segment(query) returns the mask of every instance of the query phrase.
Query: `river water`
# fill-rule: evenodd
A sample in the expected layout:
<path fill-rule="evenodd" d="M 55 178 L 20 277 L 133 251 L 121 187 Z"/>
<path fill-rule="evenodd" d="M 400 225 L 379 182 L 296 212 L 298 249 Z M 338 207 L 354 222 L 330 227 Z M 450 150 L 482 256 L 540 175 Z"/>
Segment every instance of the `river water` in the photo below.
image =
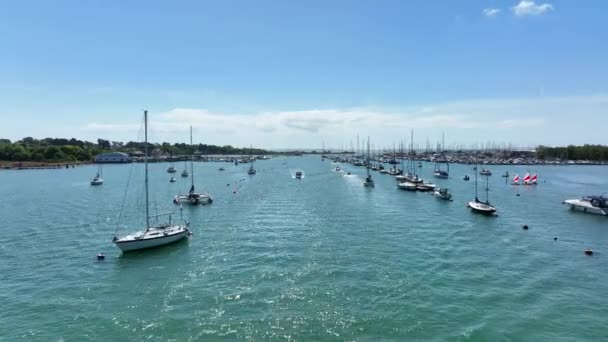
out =
<path fill-rule="evenodd" d="M 595 341 L 608 340 L 608 218 L 568 211 L 561 200 L 608 191 L 608 168 L 599 166 L 536 166 L 541 184 L 531 187 L 507 185 L 499 175 L 505 171 L 522 175 L 528 167 L 495 166 L 490 181 L 490 201 L 498 207 L 498 218 L 472 214 L 465 204 L 474 197 L 473 177 L 469 183 L 460 178 L 472 172 L 469 165 L 451 165 L 451 180 L 431 179 L 432 164 L 424 164 L 422 176 L 451 189 L 455 201 L 446 203 L 427 194 L 399 191 L 392 176 L 374 173 L 376 188 L 363 188 L 364 168 L 342 165 L 352 176 L 332 171 L 334 164 L 312 157 L 282 157 L 256 163 L 258 174 L 247 176 L 247 165 L 195 163 L 195 179 L 198 189 L 211 192 L 216 200 L 210 207 L 184 207 L 183 217 L 191 222 L 192 237 L 187 241 L 162 248 L 123 255 L 110 241 L 116 229 L 122 234 L 143 227 L 143 164 L 103 166 L 105 184 L 92 188 L 87 181 L 95 174 L 96 166 L 83 166 L 72 169 L 0 171 L 2 234 L 0 238 L 0 341 L 143 341 L 276 340 L 348 340 Z M 152 213 L 178 209 L 170 202 L 176 192 L 189 190 L 189 177 L 169 184 L 166 164 L 150 164 Z M 95 255 L 104 251 L 107 260 L 97 263 Z M 582 251 L 590 247 L 597 253 L 587 257 Z M 304 171 L 304 179 L 294 179 L 296 170 Z M 116 219 L 123 206 L 122 219 Z"/>

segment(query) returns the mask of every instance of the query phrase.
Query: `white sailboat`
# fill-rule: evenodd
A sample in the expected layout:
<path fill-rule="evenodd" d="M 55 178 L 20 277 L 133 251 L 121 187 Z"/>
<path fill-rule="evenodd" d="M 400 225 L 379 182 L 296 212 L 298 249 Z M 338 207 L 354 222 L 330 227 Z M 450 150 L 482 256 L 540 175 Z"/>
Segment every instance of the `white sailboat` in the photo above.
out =
<path fill-rule="evenodd" d="M 481 202 L 478 198 L 478 188 L 477 173 L 475 173 L 475 200 L 468 203 L 468 206 L 475 212 L 488 215 L 492 215 L 496 212 L 496 208 L 490 204 L 488 199 L 489 187 L 489 175 L 485 173 L 486 179 L 486 200 Z"/>
<path fill-rule="evenodd" d="M 451 200 L 452 198 L 452 194 L 450 193 L 449 192 L 447 188 L 437 188 L 433 193 L 433 195 L 437 198 L 444 200 Z"/>
<path fill-rule="evenodd" d="M 189 176 L 189 174 L 187 168 L 187 164 L 188 163 L 184 162 L 184 169 L 181 174 L 181 177 L 185 177 L 184 178 Z"/>
<path fill-rule="evenodd" d="M 370 171 L 370 143 L 369 138 L 368 136 L 367 149 L 367 158 L 366 165 L 367 177 L 363 183 L 364 187 L 374 187 L 375 185 L 374 181 L 371 176 Z"/>
<path fill-rule="evenodd" d="M 434 177 L 439 178 L 445 179 L 449 178 L 449 165 L 448 161 L 444 158 L 443 160 L 435 162 L 434 171 Z M 446 165 L 445 169 L 441 168 L 441 164 L 445 164 Z"/>
<path fill-rule="evenodd" d="M 102 169 L 101 164 L 98 164 L 98 171 L 96 175 L 90 182 L 90 184 L 94 186 L 101 185 L 102 185 L 104 181 L 102 177 Z"/>
<path fill-rule="evenodd" d="M 194 172 L 193 163 L 194 155 L 191 155 L 190 167 L 191 169 L 191 186 L 188 194 L 178 194 L 174 196 L 173 203 L 176 204 L 182 204 L 184 203 L 194 205 L 200 205 L 212 204 L 213 200 L 212 196 L 208 193 L 199 193 L 195 192 L 194 179 Z M 190 143 L 191 147 L 193 146 L 192 139 L 192 128 L 190 125 Z M 184 171 L 187 172 L 187 170 Z"/>
<path fill-rule="evenodd" d="M 113 243 L 124 252 L 138 250 L 166 245 L 186 238 L 191 235 L 187 224 L 180 223 L 175 225 L 172 221 L 172 213 L 168 213 L 157 215 L 153 217 L 149 215 L 148 156 L 147 131 L 147 111 L 144 111 L 145 161 L 145 183 L 146 225 L 145 229 L 120 237 L 116 234 L 113 239 Z M 168 216 L 168 222 L 154 225 L 150 225 L 150 218 L 160 218 L 158 217 Z"/>

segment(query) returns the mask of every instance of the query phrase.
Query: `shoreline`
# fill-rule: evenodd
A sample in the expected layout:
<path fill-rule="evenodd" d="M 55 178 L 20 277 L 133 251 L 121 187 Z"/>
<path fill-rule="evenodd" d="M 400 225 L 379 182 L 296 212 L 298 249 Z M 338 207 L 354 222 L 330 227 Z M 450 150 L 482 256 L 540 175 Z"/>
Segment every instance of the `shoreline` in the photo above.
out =
<path fill-rule="evenodd" d="M 15 161 L 0 161 L 0 170 L 21 170 L 44 169 L 62 169 L 75 168 L 76 166 L 92 164 L 92 162 L 49 162 Z"/>

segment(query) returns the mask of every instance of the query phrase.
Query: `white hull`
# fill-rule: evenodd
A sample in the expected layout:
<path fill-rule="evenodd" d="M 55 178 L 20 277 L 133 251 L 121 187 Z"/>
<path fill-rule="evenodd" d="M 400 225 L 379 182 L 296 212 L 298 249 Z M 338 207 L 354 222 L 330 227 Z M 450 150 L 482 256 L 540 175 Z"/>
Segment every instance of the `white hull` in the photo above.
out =
<path fill-rule="evenodd" d="M 452 198 L 452 194 L 448 193 L 441 193 L 441 191 L 440 190 L 436 190 L 433 192 L 433 196 L 434 196 L 437 198 L 444 200 L 451 200 Z"/>
<path fill-rule="evenodd" d="M 102 185 L 103 183 L 103 179 L 94 179 L 92 180 L 91 180 L 90 184 L 93 185 Z"/>
<path fill-rule="evenodd" d="M 201 204 L 203 205 L 210 204 L 214 201 L 211 195 L 206 193 L 202 194 L 195 193 L 194 196 L 190 196 L 186 194 L 175 195 L 174 200 L 173 199 L 174 204 L 188 204 L 197 205 Z"/>
<path fill-rule="evenodd" d="M 372 181 L 370 182 L 364 181 L 363 184 L 365 187 L 375 187 L 375 183 Z"/>
<path fill-rule="evenodd" d="M 588 201 L 583 200 L 579 199 L 573 199 L 569 200 L 565 200 L 563 203 L 569 205 L 572 210 L 576 210 L 588 213 L 606 216 L 608 216 L 608 208 L 603 208 L 594 206 Z"/>
<path fill-rule="evenodd" d="M 185 238 L 189 236 L 189 230 L 182 226 L 177 225 L 165 228 L 151 228 L 146 231 L 142 231 L 127 235 L 119 239 L 115 239 L 114 242 L 119 249 L 124 252 L 157 247 L 173 243 Z"/>
<path fill-rule="evenodd" d="M 404 183 L 399 183 L 398 186 L 399 189 L 410 191 L 416 191 L 416 184 L 408 182 L 402 182 Z"/>
<path fill-rule="evenodd" d="M 488 204 L 480 202 L 475 201 L 471 201 L 467 204 L 472 210 L 479 213 L 488 214 L 492 214 L 496 212 L 496 208 Z"/>

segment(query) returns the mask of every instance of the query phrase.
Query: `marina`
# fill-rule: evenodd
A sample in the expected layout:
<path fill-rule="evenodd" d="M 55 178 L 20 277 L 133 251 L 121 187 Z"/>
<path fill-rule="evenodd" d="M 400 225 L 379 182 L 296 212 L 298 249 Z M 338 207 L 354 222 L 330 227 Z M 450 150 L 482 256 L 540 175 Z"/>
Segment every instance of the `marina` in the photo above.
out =
<path fill-rule="evenodd" d="M 608 248 L 607 218 L 569 210 L 561 201 L 606 189 L 605 166 L 538 166 L 542 181 L 534 187 L 512 186 L 499 177 L 490 177 L 491 199 L 501 210 L 495 219 L 472 214 L 465 204 L 472 197 L 474 183 L 461 181 L 462 175 L 472 173 L 472 165 L 450 165 L 450 179 L 435 179 L 438 187 L 450 189 L 454 201 L 441 201 L 428 194 L 399 191 L 393 176 L 372 171 L 375 187 L 371 192 L 362 185 L 367 175 L 367 167 L 339 164 L 348 177 L 336 177 L 335 164 L 312 155 L 301 157 L 279 157 L 257 162 L 257 176 L 247 178 L 248 164 L 223 164 L 226 171 L 218 172 L 216 163 L 193 162 L 195 175 L 206 175 L 205 184 L 215 197 L 214 205 L 198 208 L 184 205 L 182 214 L 193 236 L 166 247 L 124 254 L 110 242 L 117 224 L 117 205 L 121 203 L 128 173 L 132 172 L 132 184 L 143 184 L 143 164 L 104 165 L 104 186 L 90 187 L 86 178 L 97 171 L 95 165 L 67 169 L 0 171 L 1 192 L 7 199 L 0 212 L 21 235 L 7 235 L 1 246 L 6 262 L 0 264 L 4 279 L 0 286 L 4 304 L 2 326 L 25 326 L 25 330 L 2 331 L 10 340 L 21 339 L 37 340 L 76 339 L 86 331 L 113 339 L 169 334 L 178 339 L 221 336 L 265 338 L 287 335 L 300 339 L 332 340 L 337 335 L 375 338 L 388 329 L 394 339 L 458 338 L 464 334 L 490 340 L 504 336 L 515 341 L 531 335 L 555 339 L 602 335 L 608 304 L 605 293 L 608 280 L 602 255 Z M 175 186 L 167 181 L 167 163 L 152 163 L 150 167 L 151 215 L 172 208 L 166 199 L 191 180 L 178 178 Z M 124 211 L 130 226 L 143 225 L 143 189 L 128 192 Z M 559 317 L 560 327 L 539 321 L 532 328 L 520 312 L 534 309 L 536 317 Z M 294 183 L 292 170 L 306 170 L 306 177 Z M 512 168 L 510 173 L 526 173 L 524 168 Z M 36 189 L 38 196 L 33 199 L 27 195 Z M 422 169 L 432 170 L 432 163 L 425 163 Z M 576 289 L 576 295 L 562 296 Z M 582 252 L 592 250 L 591 258 Z"/>

